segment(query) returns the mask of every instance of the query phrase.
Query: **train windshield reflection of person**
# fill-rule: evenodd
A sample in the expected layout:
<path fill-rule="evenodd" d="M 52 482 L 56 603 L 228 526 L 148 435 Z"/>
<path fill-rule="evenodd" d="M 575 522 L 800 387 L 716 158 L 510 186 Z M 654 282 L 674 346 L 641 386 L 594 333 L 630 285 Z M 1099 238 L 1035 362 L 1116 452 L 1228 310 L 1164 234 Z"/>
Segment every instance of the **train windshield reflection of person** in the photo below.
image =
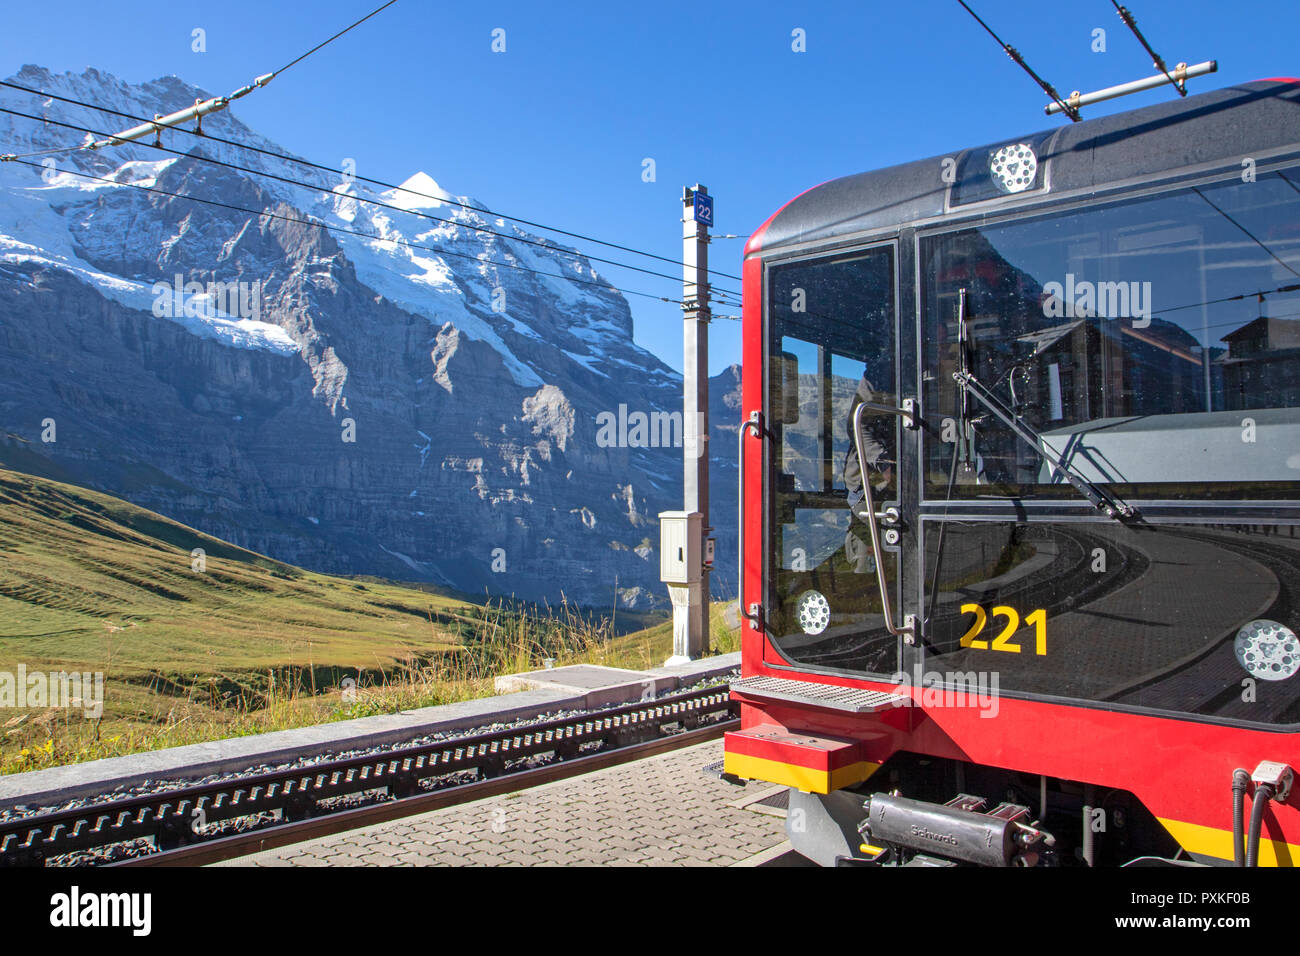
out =
<path fill-rule="evenodd" d="M 770 623 L 782 634 L 782 650 L 802 662 L 859 669 L 892 666 L 892 640 L 882 631 L 876 569 L 864 521 L 861 473 L 851 434 L 851 417 L 861 401 L 896 405 L 895 366 L 894 249 L 887 245 L 847 257 L 787 265 L 772 271 L 770 315 L 779 356 L 772 379 L 775 436 L 774 527 L 778 527 L 780 610 Z M 878 501 L 894 495 L 898 421 L 890 415 L 865 415 L 868 472 Z M 833 603 L 837 619 L 831 627 L 828 610 Z M 797 587 L 797 593 L 786 593 L 782 587 Z"/>

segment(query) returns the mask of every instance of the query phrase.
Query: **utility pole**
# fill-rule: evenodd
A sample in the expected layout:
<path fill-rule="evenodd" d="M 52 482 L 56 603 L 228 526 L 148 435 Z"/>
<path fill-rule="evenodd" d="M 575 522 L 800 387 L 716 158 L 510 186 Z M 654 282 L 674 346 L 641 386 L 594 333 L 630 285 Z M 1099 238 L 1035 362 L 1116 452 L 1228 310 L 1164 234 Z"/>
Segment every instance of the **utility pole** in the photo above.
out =
<path fill-rule="evenodd" d="M 683 433 L 684 494 L 683 511 L 661 513 L 661 579 L 668 584 L 673 607 L 673 653 L 668 665 L 697 659 L 709 650 L 710 575 L 714 553 L 709 516 L 708 381 L 708 326 L 710 319 L 708 269 L 709 228 L 713 225 L 713 202 L 704 186 L 683 189 L 683 232 L 684 396 L 682 425 Z"/>

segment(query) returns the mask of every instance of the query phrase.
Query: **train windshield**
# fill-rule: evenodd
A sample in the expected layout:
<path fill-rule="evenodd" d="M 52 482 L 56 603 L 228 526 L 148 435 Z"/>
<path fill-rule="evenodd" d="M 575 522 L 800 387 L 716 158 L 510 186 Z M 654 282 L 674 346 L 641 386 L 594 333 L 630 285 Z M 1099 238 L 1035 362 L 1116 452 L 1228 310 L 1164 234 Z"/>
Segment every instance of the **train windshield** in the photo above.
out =
<path fill-rule="evenodd" d="M 898 426 L 896 417 L 866 416 L 865 469 L 859 466 L 847 428 L 853 411 L 860 400 L 896 406 L 895 257 L 892 245 L 842 258 L 777 266 L 769 272 L 769 423 L 773 436 L 769 522 L 774 542 L 773 602 L 766 621 L 775 645 L 790 660 L 805 665 L 890 674 L 896 669 L 896 641 L 884 630 L 870 538 L 861 516 L 863 470 L 873 483 L 877 504 L 895 497 Z M 884 572 L 891 584 L 898 579 L 892 555 Z"/>
<path fill-rule="evenodd" d="M 919 243 L 924 414 L 946 431 L 945 440 L 923 434 L 924 494 L 937 505 L 923 524 L 925 666 L 936 673 L 996 673 L 1002 690 L 1272 725 L 1300 723 L 1300 544 L 1294 523 L 1196 519 L 1195 501 L 1294 499 L 1300 486 L 1300 176 L 1288 171 L 1069 212 L 923 237 Z M 1080 494 L 1051 462 L 1055 457 L 1104 494 L 1137 506 L 1161 499 L 1191 520 L 1140 522 L 1053 520 L 1047 508 L 1031 520 L 989 520 L 978 499 L 1049 499 L 1062 505 Z M 963 370 L 975 378 L 1010 414 L 992 414 L 952 377 Z"/>
<path fill-rule="evenodd" d="M 1060 498 L 1075 494 L 1045 455 L 977 403 L 965 403 L 952 375 L 963 365 L 1055 454 L 1085 480 L 1149 498 L 1294 497 L 1300 477 L 1300 176 L 1287 171 L 1028 220 L 966 229 L 920 240 L 926 415 L 944 420 L 947 440 L 926 442 L 926 490 L 931 496 Z M 965 290 L 966 356 L 958 346 L 960 290 Z"/>

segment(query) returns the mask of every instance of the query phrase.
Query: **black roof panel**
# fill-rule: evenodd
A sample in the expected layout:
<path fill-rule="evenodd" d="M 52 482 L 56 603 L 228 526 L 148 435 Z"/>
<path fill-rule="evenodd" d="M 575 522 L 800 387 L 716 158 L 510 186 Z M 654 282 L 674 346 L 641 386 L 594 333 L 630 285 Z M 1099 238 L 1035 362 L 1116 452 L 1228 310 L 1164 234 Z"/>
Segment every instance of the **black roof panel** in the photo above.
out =
<path fill-rule="evenodd" d="M 841 236 L 888 228 L 945 214 L 950 186 L 943 180 L 944 159 L 954 159 L 961 170 L 974 152 L 983 163 L 990 149 L 1017 142 L 1040 142 L 1039 163 L 1048 167 L 1051 194 L 1077 190 L 1090 191 L 1115 183 L 1200 164 L 1238 164 L 1251 154 L 1300 145 L 1300 81 L 1263 80 L 1186 97 L 1021 137 L 1013 137 L 975 149 L 839 178 L 799 195 L 775 215 L 761 237 L 758 252 L 766 253 L 800 243 L 829 241 Z M 1031 191 L 1020 195 L 1027 199 L 1043 194 Z M 1003 201 L 1014 206 L 1014 196 Z"/>

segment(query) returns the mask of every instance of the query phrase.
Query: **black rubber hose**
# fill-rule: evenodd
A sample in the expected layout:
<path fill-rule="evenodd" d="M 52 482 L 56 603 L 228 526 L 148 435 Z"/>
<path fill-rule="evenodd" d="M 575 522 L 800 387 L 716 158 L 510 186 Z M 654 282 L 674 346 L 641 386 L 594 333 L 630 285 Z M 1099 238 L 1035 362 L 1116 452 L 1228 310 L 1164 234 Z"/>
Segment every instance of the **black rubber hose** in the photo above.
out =
<path fill-rule="evenodd" d="M 1273 795 L 1273 788 L 1267 784 L 1259 784 L 1256 789 L 1253 803 L 1248 841 L 1246 867 L 1258 867 L 1258 858 L 1264 812 L 1270 799 Z"/>
<path fill-rule="evenodd" d="M 1245 867 L 1245 824 L 1244 803 L 1245 797 L 1250 781 L 1250 773 L 1243 769 L 1238 769 L 1233 772 L 1232 787 L 1233 840 L 1235 866 L 1240 867 Z"/>

